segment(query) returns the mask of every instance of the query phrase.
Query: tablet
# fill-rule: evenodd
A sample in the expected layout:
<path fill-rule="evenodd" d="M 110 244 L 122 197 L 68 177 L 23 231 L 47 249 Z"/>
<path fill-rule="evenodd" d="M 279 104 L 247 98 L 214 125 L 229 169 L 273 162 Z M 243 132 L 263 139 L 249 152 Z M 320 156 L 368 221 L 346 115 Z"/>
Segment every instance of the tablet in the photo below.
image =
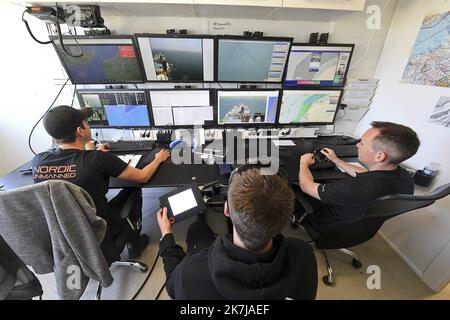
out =
<path fill-rule="evenodd" d="M 168 210 L 168 216 L 172 224 L 173 223 L 177 222 L 199 213 L 203 211 L 206 207 L 198 185 L 194 183 L 178 189 L 168 193 L 159 198 L 161 208 L 166 207 Z"/>

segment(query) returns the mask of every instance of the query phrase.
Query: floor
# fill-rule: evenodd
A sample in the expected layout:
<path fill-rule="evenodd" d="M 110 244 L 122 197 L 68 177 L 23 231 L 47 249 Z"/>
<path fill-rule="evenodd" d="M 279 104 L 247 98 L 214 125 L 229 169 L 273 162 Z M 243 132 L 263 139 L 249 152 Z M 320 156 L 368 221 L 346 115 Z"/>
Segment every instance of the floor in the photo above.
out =
<path fill-rule="evenodd" d="M 316 249 L 316 255 L 318 263 L 319 285 L 316 299 L 323 300 L 346 300 L 367 299 L 371 300 L 380 299 L 392 300 L 413 299 L 435 299 L 450 300 L 450 283 L 441 292 L 436 293 L 429 289 L 409 267 L 388 245 L 380 236 L 376 235 L 373 239 L 361 245 L 350 249 L 356 253 L 363 266 L 358 270 L 353 268 L 350 257 L 334 250 L 326 251 L 330 260 L 335 274 L 335 287 L 328 287 L 322 281 L 322 276 L 326 274 L 325 260 L 321 252 Z M 171 299 L 163 288 L 165 279 L 162 261 L 159 257 L 154 266 L 157 255 L 160 234 L 155 215 L 158 208 L 158 197 L 173 189 L 167 188 L 146 190 L 144 196 L 144 212 L 143 231 L 150 236 L 150 243 L 139 260 L 148 264 L 149 269 L 154 265 L 153 271 L 144 273 L 128 267 L 112 266 L 111 269 L 114 279 L 113 285 L 103 289 L 101 299 L 146 300 L 153 300 L 157 297 L 163 300 Z M 207 221 L 215 233 L 219 234 L 227 231 L 226 220 L 222 213 L 209 210 L 206 216 Z M 44 294 L 43 299 L 58 299 L 53 274 L 38 276 L 44 288 Z M 184 241 L 187 229 L 194 218 L 189 218 L 174 225 L 174 234 L 178 243 L 185 247 Z M 380 271 L 380 288 L 369 289 L 367 284 L 373 283 L 372 271 L 369 266 L 378 266 Z M 308 240 L 306 233 L 301 229 L 292 229 L 288 224 L 283 232 L 285 236 L 292 236 Z M 80 299 L 91 299 L 95 297 L 96 281 L 91 281 Z M 128 253 L 124 252 L 123 259 L 127 258 Z"/>

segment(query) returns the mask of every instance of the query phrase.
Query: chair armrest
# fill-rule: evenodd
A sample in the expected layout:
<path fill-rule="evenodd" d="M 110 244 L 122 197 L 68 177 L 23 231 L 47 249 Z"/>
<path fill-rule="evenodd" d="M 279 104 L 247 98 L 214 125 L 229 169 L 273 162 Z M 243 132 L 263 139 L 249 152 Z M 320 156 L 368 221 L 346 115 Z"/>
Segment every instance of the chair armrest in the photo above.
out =
<path fill-rule="evenodd" d="M 121 210 L 120 215 L 121 218 L 124 219 L 128 218 L 131 210 L 135 204 L 140 198 L 140 192 L 136 190 L 131 193 L 127 199 Z"/>

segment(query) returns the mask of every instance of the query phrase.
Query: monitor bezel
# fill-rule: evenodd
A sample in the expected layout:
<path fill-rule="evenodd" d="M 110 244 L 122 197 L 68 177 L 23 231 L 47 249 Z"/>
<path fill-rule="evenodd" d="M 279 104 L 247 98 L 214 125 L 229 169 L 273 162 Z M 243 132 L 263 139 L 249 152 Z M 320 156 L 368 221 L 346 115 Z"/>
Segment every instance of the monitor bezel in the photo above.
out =
<path fill-rule="evenodd" d="M 84 108 L 85 106 L 82 97 L 82 93 L 100 93 L 105 92 L 109 93 L 116 92 L 144 92 L 144 96 L 146 100 L 147 111 L 149 122 L 149 126 L 111 126 L 93 125 L 89 124 L 90 128 L 99 129 L 106 129 L 110 128 L 119 129 L 140 129 L 144 128 L 148 129 L 152 128 L 153 121 L 152 117 L 152 113 L 150 111 L 149 100 L 150 98 L 148 93 L 148 89 L 79 89 L 81 90 L 76 90 L 76 94 L 80 108 Z"/>
<path fill-rule="evenodd" d="M 223 89 L 216 89 L 216 106 L 215 110 L 216 114 L 215 116 L 216 124 L 217 128 L 257 128 L 255 129 L 262 128 L 274 128 L 278 126 L 278 115 L 280 106 L 281 90 L 280 88 L 268 88 L 258 89 L 260 88 L 242 89 L 225 88 Z M 275 117 L 275 123 L 233 123 L 219 124 L 219 91 L 225 91 L 246 92 L 259 92 L 278 91 L 277 110 Z"/>
<path fill-rule="evenodd" d="M 273 37 L 269 36 L 261 37 L 251 37 L 232 35 L 219 35 L 221 36 L 216 36 L 214 64 L 215 68 L 214 75 L 215 73 L 215 82 L 220 83 L 241 83 L 245 84 L 245 83 L 268 84 L 283 84 L 284 78 L 287 71 L 287 65 L 289 60 L 290 54 L 291 49 L 294 38 L 290 37 Z M 283 71 L 280 82 L 264 81 L 234 81 L 236 80 L 228 81 L 219 81 L 219 69 L 218 71 L 219 64 L 219 43 L 221 39 L 230 40 L 255 41 L 255 42 L 262 41 L 285 41 L 289 42 L 289 48 L 288 53 Z"/>
<path fill-rule="evenodd" d="M 305 88 L 310 89 L 343 88 L 346 82 L 348 73 L 350 69 L 351 62 L 354 50 L 355 44 L 345 43 L 328 43 L 324 44 L 319 43 L 315 44 L 307 43 L 292 43 L 290 50 L 290 54 L 292 50 L 293 46 L 308 47 L 350 47 L 351 49 L 347 67 L 345 71 L 343 80 L 343 84 L 338 86 L 328 85 L 305 84 L 287 85 L 286 81 L 288 66 L 289 68 L 289 63 L 290 55 L 286 64 L 286 68 L 285 73 L 283 79 L 282 86 L 285 88 Z"/>
<path fill-rule="evenodd" d="M 143 74 L 144 82 L 151 83 L 210 83 L 214 83 L 216 78 L 215 70 L 216 70 L 215 62 L 216 48 L 216 42 L 215 40 L 216 36 L 212 35 L 191 35 L 169 34 L 164 34 L 142 33 L 135 33 L 134 35 L 136 46 L 139 52 L 141 67 Z M 209 81 L 201 80 L 177 80 L 172 81 L 150 80 L 148 79 L 141 53 L 141 50 L 138 39 L 139 37 L 144 38 L 179 38 L 184 39 L 213 39 L 213 71 L 213 80 L 207 80 Z M 202 67 L 204 67 L 203 60 L 202 61 Z M 202 54 L 203 52 L 203 44 L 202 46 Z"/>
<path fill-rule="evenodd" d="M 307 126 L 328 125 L 332 125 L 335 123 L 336 117 L 341 105 L 341 101 L 343 96 L 343 88 L 315 88 L 317 89 L 309 88 L 297 88 L 285 87 L 280 90 L 279 105 L 277 117 L 277 124 L 282 127 L 303 126 L 301 127 Z M 283 95 L 284 97 L 284 91 L 339 91 L 340 93 L 336 109 L 333 116 L 333 120 L 330 122 L 298 122 L 284 123 L 280 123 L 280 117 L 282 105 Z"/>
<path fill-rule="evenodd" d="M 156 89 L 147 89 L 148 93 L 148 101 L 149 111 L 152 117 L 152 127 L 160 129 L 191 129 L 200 127 L 203 128 L 214 128 L 217 126 L 216 111 L 217 107 L 215 104 L 216 96 L 215 98 L 216 91 L 212 88 L 160 88 Z M 213 108 L 213 124 L 209 125 L 204 125 L 206 124 L 200 125 L 156 125 L 156 124 L 153 112 L 153 107 L 151 97 L 151 91 L 167 91 L 171 92 L 188 91 L 209 91 L 210 106 Z"/>
<path fill-rule="evenodd" d="M 65 35 L 67 36 L 63 36 L 63 40 L 70 40 L 91 39 L 95 40 L 96 39 L 128 39 L 132 41 L 131 45 L 132 45 L 135 51 L 137 63 L 138 63 L 138 69 L 140 73 L 142 81 L 112 81 L 96 82 L 98 81 L 90 82 L 78 82 L 74 80 L 65 63 L 60 52 L 56 47 L 55 40 L 59 40 L 59 36 L 50 36 L 51 43 L 62 65 L 72 84 L 88 85 L 89 84 L 124 84 L 145 83 L 144 71 L 142 68 L 142 63 L 139 50 L 138 49 L 134 37 L 131 35 L 115 35 L 109 36 L 105 35 L 85 36 L 77 35 L 79 36 L 69 36 Z M 112 45 L 110 44 L 95 44 L 97 45 Z M 87 44 L 87 46 L 94 45 L 94 44 Z"/>

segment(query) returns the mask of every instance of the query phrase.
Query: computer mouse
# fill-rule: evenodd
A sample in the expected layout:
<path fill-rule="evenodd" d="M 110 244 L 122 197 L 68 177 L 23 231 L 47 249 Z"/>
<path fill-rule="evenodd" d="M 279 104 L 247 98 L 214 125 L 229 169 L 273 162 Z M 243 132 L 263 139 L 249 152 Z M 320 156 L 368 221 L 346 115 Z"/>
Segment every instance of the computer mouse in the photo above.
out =
<path fill-rule="evenodd" d="M 183 142 L 184 141 L 180 140 L 176 139 L 178 140 L 172 140 L 174 141 L 170 142 L 169 146 L 171 150 L 172 149 L 179 144 Z"/>

